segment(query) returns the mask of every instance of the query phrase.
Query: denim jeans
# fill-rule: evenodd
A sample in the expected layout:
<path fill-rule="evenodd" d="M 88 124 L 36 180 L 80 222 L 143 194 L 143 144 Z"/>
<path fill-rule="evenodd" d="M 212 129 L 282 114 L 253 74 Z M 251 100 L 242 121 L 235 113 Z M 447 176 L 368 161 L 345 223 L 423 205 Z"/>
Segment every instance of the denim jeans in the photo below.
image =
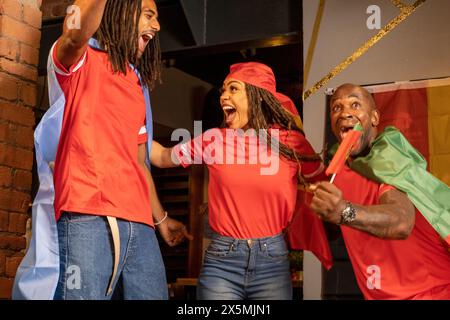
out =
<path fill-rule="evenodd" d="M 63 299 L 71 300 L 75 299 L 108 300 L 115 294 L 107 295 L 108 286 L 113 272 L 114 254 L 114 248 L 110 228 L 106 218 L 101 216 L 72 213 L 63 213 L 57 224 L 58 231 L 60 258 L 60 275 L 54 299 L 58 300 Z M 146 299 L 168 299 L 168 290 L 164 266 L 154 228 L 146 225 L 117 219 L 120 233 L 120 260 L 118 272 L 113 284 L 116 288 L 119 277 L 122 282 L 120 286 L 123 293 L 123 299 L 141 300 Z"/>
<path fill-rule="evenodd" d="M 197 289 L 197 298 L 201 300 L 238 300 L 242 299 L 261 300 L 292 300 L 292 285 L 289 268 L 288 251 L 284 238 L 282 234 L 272 237 L 253 239 L 251 244 L 248 240 L 236 239 L 214 233 L 210 244 L 206 250 L 202 269 L 199 278 Z"/>

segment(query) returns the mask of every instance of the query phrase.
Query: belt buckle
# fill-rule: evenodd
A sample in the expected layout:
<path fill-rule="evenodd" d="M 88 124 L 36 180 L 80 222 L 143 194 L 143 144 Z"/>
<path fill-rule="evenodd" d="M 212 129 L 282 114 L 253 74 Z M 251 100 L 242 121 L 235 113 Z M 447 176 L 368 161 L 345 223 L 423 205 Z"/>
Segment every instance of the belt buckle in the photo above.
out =
<path fill-rule="evenodd" d="M 250 248 L 252 247 L 253 241 L 252 239 L 247 239 L 247 243 Z"/>

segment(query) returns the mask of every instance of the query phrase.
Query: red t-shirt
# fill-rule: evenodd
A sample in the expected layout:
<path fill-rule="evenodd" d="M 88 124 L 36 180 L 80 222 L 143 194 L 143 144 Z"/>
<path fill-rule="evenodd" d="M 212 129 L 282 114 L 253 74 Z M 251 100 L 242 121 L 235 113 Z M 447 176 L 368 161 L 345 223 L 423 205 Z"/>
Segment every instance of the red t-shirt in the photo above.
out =
<path fill-rule="evenodd" d="M 126 220 L 153 225 L 149 194 L 149 187 L 144 172 L 138 163 L 138 144 L 145 141 L 145 135 L 138 135 L 145 121 L 145 100 L 139 80 L 134 71 L 129 68 L 126 75 L 119 73 L 114 74 L 110 66 L 107 53 L 88 47 L 81 59 L 67 71 L 56 58 L 57 42 L 50 55 L 56 71 L 56 78 L 65 98 L 65 108 L 60 140 L 56 157 L 54 174 L 55 192 L 55 199 L 54 203 L 56 219 L 60 217 L 62 211 L 68 211 L 89 214 L 114 216 Z"/>
<path fill-rule="evenodd" d="M 450 299 L 450 254 L 447 247 L 436 232 L 420 213 L 416 211 L 414 227 L 409 237 L 404 240 L 388 240 L 379 238 L 347 226 L 340 226 L 358 284 L 366 299 Z M 394 187 L 378 184 L 363 177 L 346 167 L 340 173 L 336 175 L 335 184 L 342 190 L 344 199 L 358 205 L 375 205 L 379 203 L 379 199 L 382 193 Z"/>
<path fill-rule="evenodd" d="M 298 163 L 294 161 L 289 161 L 267 150 L 265 145 L 259 146 L 257 137 L 250 137 L 244 138 L 235 131 L 228 129 L 211 129 L 187 143 L 177 145 L 173 152 L 184 167 L 193 163 L 207 163 L 209 171 L 209 219 L 211 228 L 216 232 L 222 235 L 241 239 L 258 238 L 272 236 L 280 233 L 286 227 L 292 216 L 296 201 Z M 286 144 L 301 154 L 314 154 L 314 151 L 306 139 L 298 132 L 280 131 L 279 137 L 273 137 Z M 302 173 L 312 178 L 324 171 L 319 161 L 304 163 L 301 169 Z M 231 138 L 226 135 L 231 133 Z"/>

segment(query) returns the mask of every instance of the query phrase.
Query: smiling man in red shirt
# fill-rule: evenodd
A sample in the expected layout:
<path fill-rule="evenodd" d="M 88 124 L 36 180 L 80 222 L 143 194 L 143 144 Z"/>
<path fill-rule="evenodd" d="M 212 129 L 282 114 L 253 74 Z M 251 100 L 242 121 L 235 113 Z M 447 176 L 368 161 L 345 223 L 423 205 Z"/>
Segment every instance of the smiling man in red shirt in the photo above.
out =
<path fill-rule="evenodd" d="M 336 177 L 334 184 L 322 182 L 315 186 L 311 207 L 321 219 L 340 226 L 358 284 L 366 299 L 450 299 L 450 254 L 448 246 L 418 210 L 413 205 L 406 194 L 389 185 L 375 182 L 365 178 L 346 166 Z M 331 99 L 330 108 L 331 123 L 333 132 L 339 141 L 343 140 L 349 129 L 353 128 L 359 121 L 364 131 L 358 147 L 350 154 L 351 161 L 368 154 L 378 133 L 379 114 L 372 96 L 364 88 L 350 84 L 344 84 L 335 91 Z"/>

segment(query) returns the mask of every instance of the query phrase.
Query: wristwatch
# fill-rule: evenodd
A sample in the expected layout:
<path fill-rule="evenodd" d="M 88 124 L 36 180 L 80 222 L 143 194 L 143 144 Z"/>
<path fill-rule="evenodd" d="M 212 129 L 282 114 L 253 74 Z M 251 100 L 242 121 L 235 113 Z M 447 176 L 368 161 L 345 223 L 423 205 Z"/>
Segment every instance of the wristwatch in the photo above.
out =
<path fill-rule="evenodd" d="M 348 224 L 352 222 L 356 219 L 356 210 L 352 203 L 348 202 L 347 202 L 345 207 L 341 213 L 341 220 L 339 224 Z"/>

